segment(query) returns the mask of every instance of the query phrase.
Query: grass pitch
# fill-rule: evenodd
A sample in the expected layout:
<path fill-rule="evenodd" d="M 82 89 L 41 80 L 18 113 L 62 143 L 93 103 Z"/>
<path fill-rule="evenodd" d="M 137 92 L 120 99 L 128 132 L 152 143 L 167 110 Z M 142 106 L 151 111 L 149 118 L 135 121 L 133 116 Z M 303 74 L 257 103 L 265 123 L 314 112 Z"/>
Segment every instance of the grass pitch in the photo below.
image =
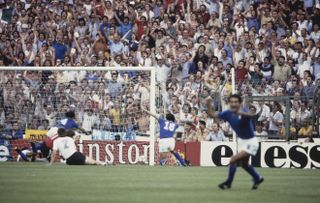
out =
<path fill-rule="evenodd" d="M 26 163 L 0 163 L 0 203 L 7 203 L 79 203 L 97 202 L 112 203 L 204 203 L 209 202 L 226 203 L 230 202 L 259 203 L 283 202 L 298 203 L 320 202 L 320 170 L 282 169 L 257 169 L 265 177 L 265 181 L 256 192 L 251 190 L 252 183 L 250 177 L 242 169 L 238 169 L 233 187 L 227 191 L 221 191 L 216 185 L 225 180 L 227 172 L 226 168 L 191 167 L 187 168 L 175 167 L 124 166 L 99 167 L 95 166 L 68 166 L 59 164 L 49 167 L 44 164 Z"/>

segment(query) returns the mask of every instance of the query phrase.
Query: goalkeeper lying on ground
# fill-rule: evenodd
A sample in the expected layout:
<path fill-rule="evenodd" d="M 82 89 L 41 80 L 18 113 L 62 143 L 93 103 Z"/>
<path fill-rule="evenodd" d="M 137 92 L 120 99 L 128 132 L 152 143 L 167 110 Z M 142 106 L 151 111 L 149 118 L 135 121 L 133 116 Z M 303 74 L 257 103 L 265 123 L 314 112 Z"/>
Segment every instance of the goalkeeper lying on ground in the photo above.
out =
<path fill-rule="evenodd" d="M 80 152 L 78 152 L 76 147 L 75 140 L 72 138 L 76 135 L 75 134 L 72 130 L 66 130 L 63 128 L 59 128 L 58 131 L 58 135 L 59 137 L 53 141 L 53 146 L 51 155 L 50 164 L 51 165 L 54 163 L 55 157 L 58 151 L 60 153 L 62 157 L 66 160 L 66 164 L 69 165 L 106 165 L 106 163 L 103 163 L 99 161 L 96 161 L 91 158 L 84 155 Z"/>

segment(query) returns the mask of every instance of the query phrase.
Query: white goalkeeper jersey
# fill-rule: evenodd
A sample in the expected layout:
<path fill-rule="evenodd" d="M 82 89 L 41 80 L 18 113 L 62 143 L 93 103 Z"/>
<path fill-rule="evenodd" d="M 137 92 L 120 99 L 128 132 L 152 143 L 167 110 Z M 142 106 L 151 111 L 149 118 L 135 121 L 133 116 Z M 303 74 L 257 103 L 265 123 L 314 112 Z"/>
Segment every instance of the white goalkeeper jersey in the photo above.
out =
<path fill-rule="evenodd" d="M 58 139 L 54 140 L 53 146 L 53 150 L 58 150 L 63 158 L 66 159 L 70 158 L 75 152 L 77 152 L 76 146 L 74 140 L 70 137 L 59 137 Z"/>

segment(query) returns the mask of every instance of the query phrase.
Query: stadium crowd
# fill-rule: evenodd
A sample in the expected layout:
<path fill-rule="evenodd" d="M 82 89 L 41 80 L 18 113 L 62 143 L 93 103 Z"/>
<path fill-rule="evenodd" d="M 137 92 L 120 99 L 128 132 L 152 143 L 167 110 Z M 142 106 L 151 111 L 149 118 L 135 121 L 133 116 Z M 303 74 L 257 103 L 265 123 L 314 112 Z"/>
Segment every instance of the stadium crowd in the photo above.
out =
<path fill-rule="evenodd" d="M 47 129 L 61 119 L 67 110 L 76 110 L 77 120 L 86 131 L 97 129 L 113 131 L 125 131 L 132 129 L 141 132 L 148 131 L 148 117 L 140 111 L 140 106 L 148 103 L 150 90 L 148 74 L 142 71 L 121 71 L 122 66 L 156 66 L 157 75 L 157 106 L 160 113 L 172 112 L 181 125 L 179 139 L 187 141 L 221 141 L 228 140 L 232 133 L 230 127 L 222 121 L 213 120 L 207 116 L 203 101 L 209 94 L 213 97 L 217 109 L 225 109 L 228 104 L 227 98 L 232 92 L 231 73 L 234 68 L 237 91 L 248 98 L 256 98 L 250 96 L 263 96 L 267 98 L 278 98 L 273 101 L 260 99 L 251 102 L 250 111 L 256 111 L 255 127 L 257 135 L 263 138 L 285 138 L 284 125 L 286 119 L 290 119 L 291 138 L 316 136 L 315 118 L 319 117 L 320 79 L 320 4 L 318 0 L 137 0 L 0 0 L 0 66 L 50 66 L 54 67 L 69 66 L 98 66 L 119 67 L 119 71 L 0 71 L 0 129 L 2 139 L 21 139 L 26 127 L 30 129 Z M 289 108 L 285 102 L 285 96 L 291 96 Z M 291 118 L 284 117 L 289 109 Z"/>

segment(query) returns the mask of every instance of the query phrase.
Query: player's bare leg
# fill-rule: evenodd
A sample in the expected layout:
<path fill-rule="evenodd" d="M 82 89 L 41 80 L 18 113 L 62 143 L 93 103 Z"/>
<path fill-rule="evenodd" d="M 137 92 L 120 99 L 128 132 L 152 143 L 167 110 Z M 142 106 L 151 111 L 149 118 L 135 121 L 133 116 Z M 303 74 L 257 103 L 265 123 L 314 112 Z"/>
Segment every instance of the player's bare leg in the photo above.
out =
<path fill-rule="evenodd" d="M 107 164 L 100 161 L 97 161 L 87 156 L 86 157 L 85 164 L 88 165 L 99 165 L 104 166 Z"/>
<path fill-rule="evenodd" d="M 236 164 L 240 162 L 241 160 L 241 162 L 246 159 L 248 159 L 249 161 L 250 154 L 249 154 L 245 151 L 240 151 L 240 152 L 231 157 L 230 162 L 230 164 Z"/>

